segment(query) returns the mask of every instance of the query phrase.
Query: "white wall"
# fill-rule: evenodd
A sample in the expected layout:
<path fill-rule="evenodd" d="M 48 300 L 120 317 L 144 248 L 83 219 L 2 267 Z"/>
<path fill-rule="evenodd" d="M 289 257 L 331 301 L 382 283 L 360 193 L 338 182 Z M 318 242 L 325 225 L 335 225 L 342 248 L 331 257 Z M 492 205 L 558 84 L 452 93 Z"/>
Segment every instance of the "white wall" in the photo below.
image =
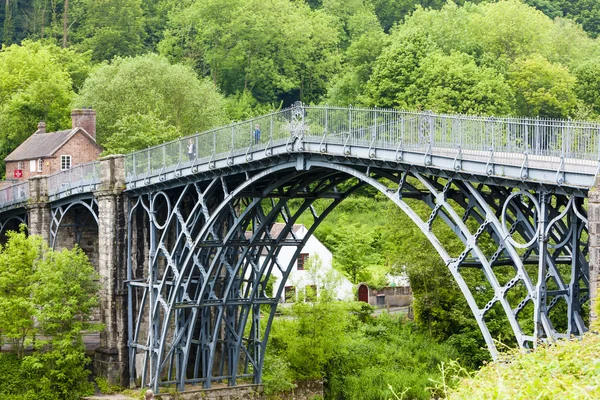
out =
<path fill-rule="evenodd" d="M 332 268 L 332 254 L 318 239 L 311 235 L 302 249 L 300 253 L 307 253 L 314 260 L 318 256 L 321 264 L 315 274 L 308 270 L 297 270 L 297 260 L 292 263 L 290 274 L 285 286 L 295 286 L 297 295 L 304 290 L 305 286 L 310 285 L 315 285 L 319 288 L 325 285 L 331 285 L 333 288 L 334 297 L 340 300 L 353 300 L 354 298 L 352 283 L 340 273 Z M 292 246 L 283 246 L 279 254 L 278 260 L 281 267 L 285 269 L 293 258 L 296 248 Z M 272 274 L 276 279 L 274 286 L 274 292 L 282 283 L 282 273 L 274 266 Z M 298 238 L 303 238 L 307 232 L 306 227 L 300 226 L 295 233 Z M 285 302 L 285 292 L 283 289 L 280 302 Z M 261 262 L 264 261 L 265 257 L 261 257 Z"/>

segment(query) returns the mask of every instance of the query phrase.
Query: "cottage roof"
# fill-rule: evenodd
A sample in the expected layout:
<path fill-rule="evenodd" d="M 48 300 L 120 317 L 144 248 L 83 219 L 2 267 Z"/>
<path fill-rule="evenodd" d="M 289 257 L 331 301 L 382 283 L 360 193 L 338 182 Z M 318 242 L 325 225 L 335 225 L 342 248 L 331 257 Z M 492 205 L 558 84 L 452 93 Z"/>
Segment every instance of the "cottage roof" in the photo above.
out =
<path fill-rule="evenodd" d="M 270 234 L 271 238 L 278 238 L 281 233 L 286 225 L 285 223 L 274 223 L 270 231 Z M 299 229 L 303 227 L 303 225 L 301 224 L 294 224 L 292 228 L 292 233 L 297 233 Z M 252 232 L 248 231 L 244 233 L 247 239 L 248 239 L 252 236 Z M 286 239 L 291 239 L 292 237 L 291 233 L 288 233 Z"/>
<path fill-rule="evenodd" d="M 281 233 L 286 225 L 285 223 L 274 223 L 270 231 L 271 238 L 275 239 L 278 238 Z M 287 235 L 286 239 L 293 239 L 291 232 L 296 233 L 302 228 L 304 227 L 303 224 L 293 224 L 292 231 Z M 261 256 L 266 256 L 269 252 L 267 248 L 263 248 L 261 252 Z M 245 234 L 246 239 L 250 239 L 252 235 L 252 231 L 246 231 Z M 300 237 L 296 237 L 297 239 L 301 239 Z"/>
<path fill-rule="evenodd" d="M 72 137 L 78 132 L 82 133 L 99 148 L 101 147 L 95 141 L 84 129 L 77 127 L 78 128 L 47 133 L 34 133 L 4 159 L 6 161 L 18 161 L 43 158 L 52 156 L 57 151 Z"/>

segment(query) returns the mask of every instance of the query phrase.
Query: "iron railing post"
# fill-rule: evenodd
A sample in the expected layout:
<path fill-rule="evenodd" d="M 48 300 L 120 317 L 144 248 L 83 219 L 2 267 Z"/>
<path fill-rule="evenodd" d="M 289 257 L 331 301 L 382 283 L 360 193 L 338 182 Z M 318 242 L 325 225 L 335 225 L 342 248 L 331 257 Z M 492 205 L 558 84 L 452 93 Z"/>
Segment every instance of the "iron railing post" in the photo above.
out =
<path fill-rule="evenodd" d="M 273 145 L 273 141 L 274 125 L 274 117 L 273 113 L 271 113 L 270 118 L 270 140 L 271 146 Z"/>
<path fill-rule="evenodd" d="M 429 142 L 431 147 L 435 146 L 434 145 L 434 115 L 432 111 L 429 111 L 429 124 L 430 136 L 430 140 Z"/>

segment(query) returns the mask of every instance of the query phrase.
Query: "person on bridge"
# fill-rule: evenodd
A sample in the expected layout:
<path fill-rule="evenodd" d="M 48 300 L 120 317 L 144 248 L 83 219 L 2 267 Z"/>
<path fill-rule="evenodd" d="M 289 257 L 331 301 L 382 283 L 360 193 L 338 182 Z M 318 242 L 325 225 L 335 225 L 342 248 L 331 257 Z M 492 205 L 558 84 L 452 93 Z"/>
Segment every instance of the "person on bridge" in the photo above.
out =
<path fill-rule="evenodd" d="M 260 138 L 261 134 L 260 125 L 258 124 L 255 125 L 254 136 L 254 144 L 258 144 L 260 142 Z"/>
<path fill-rule="evenodd" d="M 196 149 L 195 144 L 193 139 L 189 139 L 189 141 L 187 149 L 187 153 L 190 161 L 191 161 L 195 158 L 196 154 Z"/>

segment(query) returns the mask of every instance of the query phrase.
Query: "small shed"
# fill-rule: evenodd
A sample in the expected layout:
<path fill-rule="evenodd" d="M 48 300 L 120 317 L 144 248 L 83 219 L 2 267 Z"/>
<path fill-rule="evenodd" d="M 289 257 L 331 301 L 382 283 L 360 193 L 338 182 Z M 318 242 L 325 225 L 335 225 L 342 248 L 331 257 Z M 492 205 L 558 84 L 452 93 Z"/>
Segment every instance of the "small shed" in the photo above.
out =
<path fill-rule="evenodd" d="M 359 301 L 365 302 L 373 306 L 382 307 L 405 307 L 412 304 L 412 298 L 413 298 L 411 289 L 409 285 L 401 286 L 390 286 L 379 289 L 372 289 L 365 283 L 360 283 L 358 286 L 358 297 Z"/>

